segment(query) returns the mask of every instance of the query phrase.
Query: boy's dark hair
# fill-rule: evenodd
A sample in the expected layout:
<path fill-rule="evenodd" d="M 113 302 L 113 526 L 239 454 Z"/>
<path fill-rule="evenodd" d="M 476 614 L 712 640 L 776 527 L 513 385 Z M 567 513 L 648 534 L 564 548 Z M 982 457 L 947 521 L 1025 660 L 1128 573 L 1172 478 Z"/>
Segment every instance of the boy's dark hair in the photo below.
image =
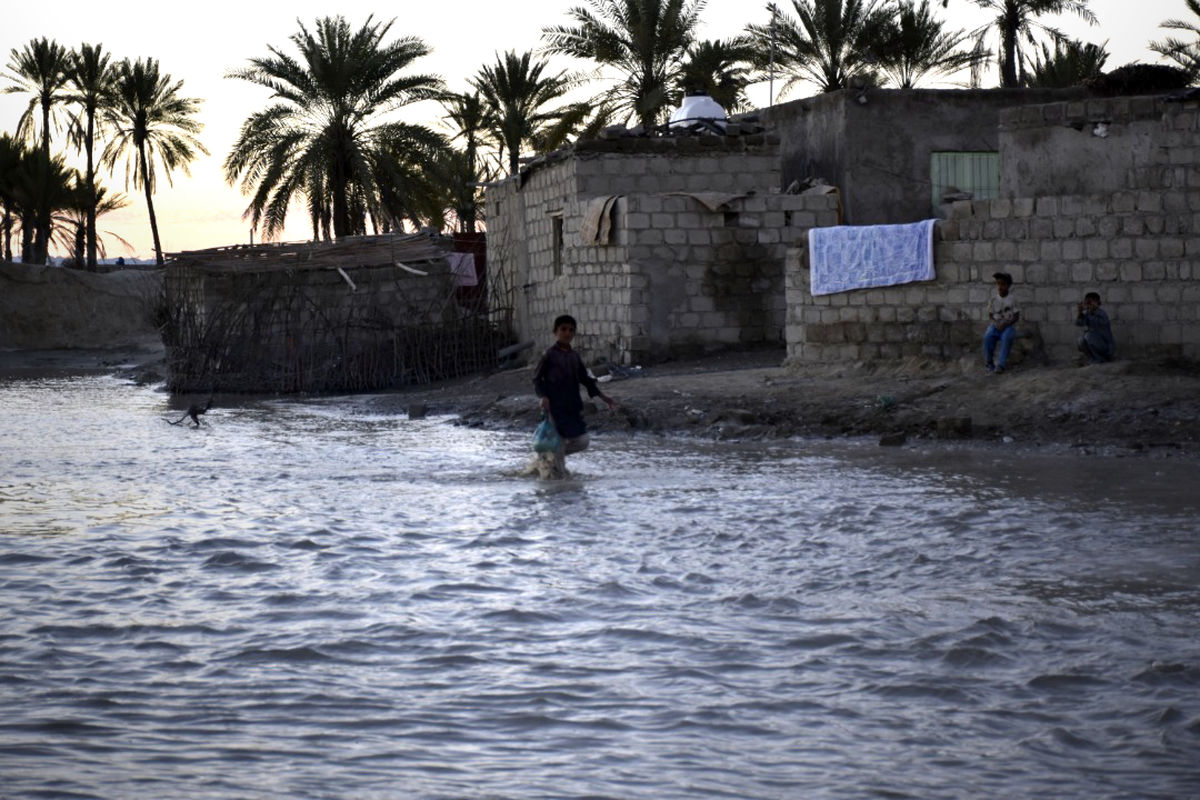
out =
<path fill-rule="evenodd" d="M 552 331 L 556 331 L 562 324 L 567 324 L 574 328 L 578 327 L 575 319 L 573 316 L 564 314 L 557 317 L 554 321 Z"/>
<path fill-rule="evenodd" d="M 1011 274 L 1004 272 L 997 272 L 993 274 L 993 280 L 1004 282 L 1010 286 L 1014 283 Z"/>
<path fill-rule="evenodd" d="M 1086 293 L 1084 297 L 1085 301 L 1091 299 L 1095 299 L 1097 303 L 1101 303 L 1101 298 L 1098 292 L 1093 291 Z"/>

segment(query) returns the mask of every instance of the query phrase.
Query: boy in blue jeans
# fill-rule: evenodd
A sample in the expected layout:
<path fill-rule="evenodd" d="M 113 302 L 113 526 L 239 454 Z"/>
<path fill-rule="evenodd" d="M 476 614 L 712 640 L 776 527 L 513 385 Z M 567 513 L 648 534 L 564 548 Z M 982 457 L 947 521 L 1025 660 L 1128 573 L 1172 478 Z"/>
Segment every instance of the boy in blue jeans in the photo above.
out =
<path fill-rule="evenodd" d="M 983 355 L 986 368 L 989 372 L 1003 373 L 1016 335 L 1015 324 L 1019 318 L 1020 312 L 1010 292 L 1013 280 L 1010 274 L 998 271 L 993 277 L 997 291 L 988 302 L 987 311 L 990 323 L 983 337 Z M 992 357 L 999 343 L 999 352 Z"/>

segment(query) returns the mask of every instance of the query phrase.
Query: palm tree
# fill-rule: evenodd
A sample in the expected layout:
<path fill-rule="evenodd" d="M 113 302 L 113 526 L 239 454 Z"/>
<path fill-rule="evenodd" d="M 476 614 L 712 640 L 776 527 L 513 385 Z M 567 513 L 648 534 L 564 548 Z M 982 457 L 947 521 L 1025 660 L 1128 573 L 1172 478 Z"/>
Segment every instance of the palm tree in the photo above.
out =
<path fill-rule="evenodd" d="M 193 117 L 199 111 L 200 99 L 181 97 L 182 81 L 173 82 L 170 76 L 161 73 L 156 59 L 139 59 L 133 62 L 126 59 L 116 66 L 111 106 L 105 110 L 105 123 L 113 133 L 101 156 L 101 164 L 111 171 L 120 159 L 125 158 L 126 187 L 130 184 L 144 189 L 157 265 L 163 265 L 162 247 L 153 202 L 156 185 L 156 161 L 170 184 L 172 170 L 180 169 L 190 175 L 189 164 L 200 153 L 209 153 L 196 137 L 203 126 Z"/>
<path fill-rule="evenodd" d="M 58 128 L 54 108 L 64 100 L 70 59 L 69 52 L 54 41 L 43 37 L 27 43 L 22 50 L 10 50 L 9 79 L 13 83 L 4 89 L 6 93 L 29 93 L 31 97 L 18 122 L 16 132 L 19 137 L 32 141 L 40 137 L 42 155 L 46 160 L 50 158 L 51 127 Z M 33 250 L 29 255 L 33 263 L 47 263 L 50 222 L 49 217 L 36 217 L 35 223 Z"/>
<path fill-rule="evenodd" d="M 110 58 L 99 45 L 91 45 L 84 43 L 72 55 L 68 77 L 73 90 L 70 101 L 80 107 L 84 117 L 72 126 L 73 139 L 84 151 L 86 159 L 86 188 L 94 195 L 94 199 L 99 202 L 96 185 L 94 158 L 94 151 L 97 132 L 97 123 L 103 119 L 102 115 L 111 99 L 115 74 L 110 64 Z M 92 207 L 86 212 L 85 231 L 87 269 L 95 271 L 97 262 L 96 209 Z"/>
<path fill-rule="evenodd" d="M 381 214 L 374 222 L 374 230 L 383 232 L 401 229 L 405 220 L 418 229 L 428 226 L 440 230 L 445 226 L 444 190 L 435 180 L 437 163 L 450 149 L 444 137 L 426 129 L 424 137 L 415 137 L 405 128 L 389 129 L 389 135 L 380 138 L 377 149 L 372 153 L 373 164 L 371 170 L 378 182 Z"/>
<path fill-rule="evenodd" d="M 921 0 L 919 7 L 914 0 L 899 0 L 896 4 L 878 17 L 873 28 L 866 36 L 874 63 L 885 76 L 899 88 L 910 89 L 928 75 L 949 75 L 982 62 L 987 58 L 978 51 L 961 49 L 970 36 L 964 31 L 949 31 L 944 29 L 943 22 L 934 17 L 927 0 Z"/>
<path fill-rule="evenodd" d="M 534 61 L 531 53 L 518 54 L 508 50 L 503 56 L 497 55 L 496 64 L 483 66 L 471 84 L 482 98 L 491 135 L 500 151 L 502 160 L 506 157 L 510 175 L 518 172 L 520 152 L 525 144 L 534 144 L 541 149 L 551 149 L 563 141 L 563 120 L 576 120 L 585 115 L 588 108 L 581 104 L 560 108 L 546 108 L 551 104 L 563 98 L 574 84 L 565 72 L 547 74 L 548 62 L 544 60 Z"/>
<path fill-rule="evenodd" d="M 269 57 L 252 59 L 248 67 L 228 74 L 271 90 L 274 103 L 248 117 L 224 165 L 225 177 L 232 184 L 240 179 L 243 192 L 252 197 L 245 216 L 270 239 L 281 231 L 291 202 L 302 197 L 307 203 L 314 239 L 346 236 L 365 229 L 367 216 L 386 226 L 395 222 L 382 201 L 388 176 L 378 171 L 388 165 L 387 154 L 413 153 L 441 146 L 442 138 L 426 128 L 385 118 L 392 112 L 413 102 L 436 98 L 443 87 L 439 77 L 404 73 L 414 61 L 431 51 L 421 39 L 411 36 L 384 42 L 393 23 L 375 23 L 371 17 L 355 32 L 342 16 L 319 18 L 312 33 L 303 25 L 290 39 L 300 54 L 299 60 L 271 46 Z"/>
<path fill-rule="evenodd" d="M 460 232 L 475 233 L 477 226 L 481 196 L 479 185 L 497 179 L 497 170 L 488 165 L 481 157 L 479 151 L 483 139 L 488 133 L 490 125 L 487 108 L 479 91 L 468 94 L 450 94 L 440 100 L 446 113 L 444 118 L 454 132 L 450 142 L 462 139 L 463 147 L 457 150 L 448 150 L 436 164 L 434 169 L 438 182 L 446 191 L 444 201 L 453 212 Z"/>
<path fill-rule="evenodd" d="M 63 156 L 48 158 L 41 149 L 26 151 L 11 174 L 12 197 L 22 217 L 22 262 L 27 263 L 47 263 L 49 244 L 53 239 L 54 214 L 72 203 L 74 182 L 79 173 L 66 166 Z M 46 240 L 42 245 L 36 238 L 44 229 Z M 42 220 L 47 221 L 43 229 Z"/>
<path fill-rule="evenodd" d="M 588 0 L 590 8 L 574 7 L 567 13 L 576 25 L 544 28 L 542 33 L 547 52 L 595 61 L 598 65 L 615 69 L 623 77 L 614 92 L 614 106 L 628 117 L 635 116 L 643 127 L 649 129 L 661 121 L 669 104 L 671 91 L 677 83 L 681 64 L 688 48 L 693 44 L 705 0 Z"/>
<path fill-rule="evenodd" d="M 746 110 L 750 106 L 745 90 L 752 81 L 751 71 L 755 58 L 755 50 L 748 38 L 739 37 L 728 40 L 707 40 L 693 44 L 688 50 L 680 71 L 679 86 L 683 94 L 693 91 L 704 91 L 731 114 Z"/>
<path fill-rule="evenodd" d="M 1105 46 L 1077 41 L 1056 42 L 1053 52 L 1044 43 L 1041 48 L 1041 55 L 1036 57 L 1026 81 L 1027 86 L 1037 88 L 1067 88 L 1081 85 L 1087 80 L 1101 75 L 1109 55 Z"/>
<path fill-rule="evenodd" d="M 55 214 L 56 230 L 54 237 L 63 249 L 72 252 L 74 263 L 77 268 L 84 264 L 89 216 L 94 227 L 96 218 L 128 206 L 129 202 L 122 194 L 109 195 L 106 188 L 94 184 L 90 185 L 77 175 L 69 197 L 69 204 Z M 107 255 L 103 237 L 97 236 L 95 245 L 101 257 Z M 130 243 L 111 231 L 106 231 L 105 235 L 111 236 L 127 248 L 132 249 Z M 89 269 L 94 271 L 94 267 L 89 265 Z"/>
<path fill-rule="evenodd" d="M 2 250 L 0 250 L 0 258 L 6 261 L 12 261 L 11 241 L 14 224 L 19 222 L 20 214 L 15 195 L 16 188 L 15 175 L 26 152 L 25 148 L 8 134 L 0 134 L 0 206 L 2 206 L 2 217 L 0 217 L 0 237 L 2 237 Z"/>
<path fill-rule="evenodd" d="M 880 0 L 791 0 L 796 19 L 779 16 L 775 7 L 769 6 L 777 21 L 772 25 L 749 25 L 746 29 L 757 51 L 760 65 L 765 65 L 774 52 L 774 60 L 790 74 L 781 91 L 785 92 L 797 83 L 806 81 L 815 83 L 823 93 L 849 87 L 853 78 L 869 74 L 872 70 L 871 50 L 868 36 L 879 27 Z"/>
<path fill-rule="evenodd" d="M 972 0 L 977 6 L 996 15 L 993 21 L 977 30 L 977 50 L 984 51 L 987 37 L 994 30 L 999 38 L 998 58 L 1001 77 L 1001 88 L 1016 88 L 1022 85 L 1028 60 L 1021 46 L 1022 40 L 1031 47 L 1037 44 L 1037 30 L 1047 34 L 1055 41 L 1065 41 L 1066 37 L 1056 29 L 1037 22 L 1037 18 L 1049 14 L 1073 13 L 1093 25 L 1097 22 L 1096 17 L 1087 7 L 1088 0 Z"/>
<path fill-rule="evenodd" d="M 1170 19 L 1160 24 L 1161 28 L 1190 34 L 1191 40 L 1169 36 L 1164 40 L 1151 43 L 1151 49 L 1173 61 L 1188 73 L 1193 82 L 1200 76 L 1200 0 L 1184 0 L 1186 6 L 1198 19 L 1194 21 L 1178 19 Z"/>

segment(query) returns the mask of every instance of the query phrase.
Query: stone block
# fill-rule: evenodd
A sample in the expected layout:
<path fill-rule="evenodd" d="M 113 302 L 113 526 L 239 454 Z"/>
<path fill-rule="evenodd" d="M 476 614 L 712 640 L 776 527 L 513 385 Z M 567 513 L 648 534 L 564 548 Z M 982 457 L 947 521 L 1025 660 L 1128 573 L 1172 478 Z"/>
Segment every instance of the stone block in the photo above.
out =
<path fill-rule="evenodd" d="M 1102 238 L 1090 238 L 1085 241 L 1085 254 L 1086 258 L 1094 260 L 1103 259 L 1110 257 L 1110 251 L 1109 240 Z"/>
<path fill-rule="evenodd" d="M 1162 258 L 1173 259 L 1184 257 L 1186 251 L 1184 239 L 1169 237 L 1165 237 L 1158 240 L 1159 248 L 1159 254 Z"/>
<path fill-rule="evenodd" d="M 1034 239 L 1050 239 L 1054 237 L 1054 220 L 1049 218 L 1036 218 L 1030 221 L 1029 230 L 1029 236 Z"/>
<path fill-rule="evenodd" d="M 1005 262 L 1015 261 L 1017 257 L 1017 242 L 1010 240 L 996 241 L 994 246 L 995 256 L 998 261 Z"/>
<path fill-rule="evenodd" d="M 1029 218 L 1015 218 L 1005 221 L 1004 238 L 1019 240 L 1029 239 Z"/>
<path fill-rule="evenodd" d="M 1059 197 L 1059 203 L 1058 214 L 1062 216 L 1072 217 L 1077 216 L 1083 213 L 1083 202 L 1082 198 L 1076 195 L 1068 195 Z"/>
<path fill-rule="evenodd" d="M 1062 243 L 1055 240 L 1045 240 L 1040 243 L 1039 258 L 1043 261 L 1056 261 L 1062 259 Z"/>
<path fill-rule="evenodd" d="M 1152 259 L 1158 257 L 1160 253 L 1160 242 L 1159 238 L 1143 237 L 1136 240 L 1134 244 L 1135 256 L 1141 260 Z"/>
<path fill-rule="evenodd" d="M 1035 202 L 1033 198 L 1017 198 L 1012 200 L 1012 213 L 1014 217 L 1029 217 L 1034 214 L 1035 206 Z"/>
<path fill-rule="evenodd" d="M 978 261 L 990 261 L 996 258 L 994 243 L 989 241 L 980 241 L 974 243 L 971 251 L 973 260 Z"/>

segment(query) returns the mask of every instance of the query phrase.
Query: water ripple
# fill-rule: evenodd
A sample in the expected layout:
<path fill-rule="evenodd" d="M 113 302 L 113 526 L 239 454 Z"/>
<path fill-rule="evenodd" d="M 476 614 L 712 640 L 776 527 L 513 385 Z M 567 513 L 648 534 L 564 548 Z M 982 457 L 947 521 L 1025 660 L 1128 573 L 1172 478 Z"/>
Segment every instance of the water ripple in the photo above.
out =
<path fill-rule="evenodd" d="M 0 701 L 0 767 L 6 796 L 273 800 L 278 797 L 617 798 L 624 800 L 1030 797 L 1200 797 L 1200 653 L 1193 637 L 1200 590 L 1194 505 L 1164 503 L 1166 485 L 1189 486 L 1190 472 L 1154 475 L 1153 503 L 1122 487 L 1147 485 L 1138 463 L 1111 459 L 1100 465 L 1116 503 L 1061 491 L 1096 471 L 1097 460 L 1048 462 L 807 441 L 763 445 L 603 435 L 571 463 L 577 478 L 550 486 L 513 477 L 525 457 L 526 435 L 484 432 L 379 412 L 396 397 L 228 401 L 199 432 L 163 426 L 165 395 L 110 379 L 0 383 Z"/>

